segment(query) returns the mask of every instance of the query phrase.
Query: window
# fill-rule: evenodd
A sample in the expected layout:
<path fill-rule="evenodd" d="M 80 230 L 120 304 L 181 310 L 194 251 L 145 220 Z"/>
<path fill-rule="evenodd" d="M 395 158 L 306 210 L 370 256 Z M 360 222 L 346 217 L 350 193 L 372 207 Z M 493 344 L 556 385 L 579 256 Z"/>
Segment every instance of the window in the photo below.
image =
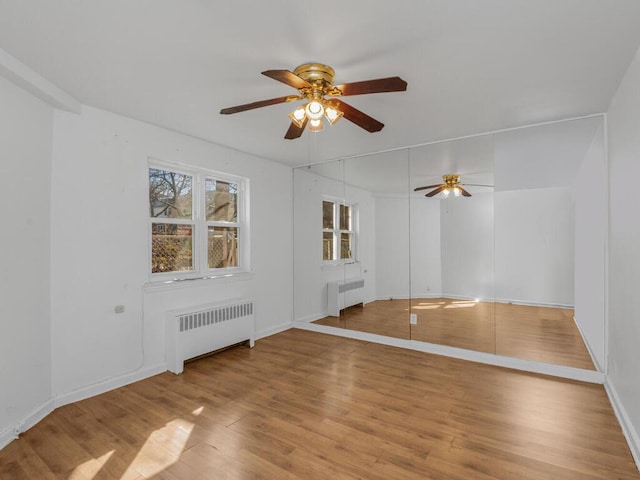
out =
<path fill-rule="evenodd" d="M 244 193 L 246 189 L 246 180 L 212 172 L 184 169 L 173 166 L 151 165 L 148 170 L 151 241 L 151 274 L 157 277 L 166 276 L 188 278 L 215 274 L 223 269 L 227 272 L 246 269 L 246 247 L 247 228 L 244 221 Z"/>
<path fill-rule="evenodd" d="M 355 234 L 354 227 L 354 220 L 355 206 L 332 200 L 323 200 L 322 208 L 323 212 L 323 261 L 330 261 L 350 260 L 354 259 Z"/>

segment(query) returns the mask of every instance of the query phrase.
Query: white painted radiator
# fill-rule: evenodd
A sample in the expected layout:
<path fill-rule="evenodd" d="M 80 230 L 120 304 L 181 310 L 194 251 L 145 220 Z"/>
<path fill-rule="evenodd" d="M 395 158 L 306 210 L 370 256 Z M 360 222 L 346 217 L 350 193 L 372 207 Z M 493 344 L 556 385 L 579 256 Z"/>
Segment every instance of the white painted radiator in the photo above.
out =
<path fill-rule="evenodd" d="M 184 361 L 222 348 L 246 341 L 253 347 L 255 338 L 254 329 L 254 301 L 249 299 L 237 299 L 222 303 L 203 305 L 181 310 L 167 311 L 165 322 L 165 358 L 168 370 L 176 374 L 182 373 Z"/>
<path fill-rule="evenodd" d="M 351 278 L 340 281 L 329 282 L 327 285 L 328 295 L 328 315 L 336 317 L 340 315 L 340 310 L 351 306 L 364 303 L 364 278 Z"/>

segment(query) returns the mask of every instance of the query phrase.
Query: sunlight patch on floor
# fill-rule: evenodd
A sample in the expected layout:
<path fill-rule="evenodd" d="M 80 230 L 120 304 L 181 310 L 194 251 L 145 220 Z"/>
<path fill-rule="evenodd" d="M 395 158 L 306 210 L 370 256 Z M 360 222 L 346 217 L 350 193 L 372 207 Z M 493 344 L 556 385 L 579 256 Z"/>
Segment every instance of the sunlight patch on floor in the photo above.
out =
<path fill-rule="evenodd" d="M 177 461 L 185 446 L 194 427 L 194 423 L 179 418 L 169 422 L 163 427 L 152 432 L 134 459 L 129 466 L 124 476 L 131 475 L 137 473 L 150 477 L 159 473 Z"/>
<path fill-rule="evenodd" d="M 93 458 L 77 466 L 73 471 L 68 478 L 68 480 L 80 480 L 93 479 L 100 471 L 115 451 L 116 450 L 112 450 L 97 458 Z"/>

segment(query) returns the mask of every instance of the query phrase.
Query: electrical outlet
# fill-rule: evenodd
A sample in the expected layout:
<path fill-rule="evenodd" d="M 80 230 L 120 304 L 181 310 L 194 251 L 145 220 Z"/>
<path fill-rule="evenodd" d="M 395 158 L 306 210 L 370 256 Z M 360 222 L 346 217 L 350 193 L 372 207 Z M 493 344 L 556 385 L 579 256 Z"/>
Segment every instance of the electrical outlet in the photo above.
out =
<path fill-rule="evenodd" d="M 411 313 L 410 316 L 410 324 L 415 325 L 417 325 L 417 314 L 413 313 Z"/>

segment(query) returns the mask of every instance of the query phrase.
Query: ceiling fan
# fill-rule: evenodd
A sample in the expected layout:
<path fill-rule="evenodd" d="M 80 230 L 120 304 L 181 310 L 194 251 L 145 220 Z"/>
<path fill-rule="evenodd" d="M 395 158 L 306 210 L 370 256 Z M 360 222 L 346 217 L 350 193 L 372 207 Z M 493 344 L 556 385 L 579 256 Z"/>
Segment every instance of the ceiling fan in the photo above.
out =
<path fill-rule="evenodd" d="M 493 187 L 492 185 L 470 184 L 466 184 L 460 183 L 460 174 L 446 174 L 442 176 L 444 183 L 419 187 L 414 189 L 414 191 L 419 191 L 433 188 L 435 189 L 424 195 L 427 197 L 432 197 L 442 192 L 443 196 L 448 197 L 452 192 L 456 197 L 461 195 L 467 197 L 473 196 L 461 186 L 472 186 Z"/>
<path fill-rule="evenodd" d="M 304 104 L 289 114 L 291 124 L 285 135 L 284 139 L 294 139 L 300 137 L 308 123 L 310 131 L 316 132 L 323 129 L 323 117 L 332 125 L 343 116 L 348 120 L 371 133 L 379 131 L 383 128 L 384 124 L 353 107 L 336 98 L 347 96 L 375 93 L 405 91 L 408 83 L 399 77 L 390 77 L 337 85 L 333 85 L 334 69 L 326 65 L 315 63 L 299 65 L 293 72 L 286 70 L 264 70 L 262 74 L 297 89 L 299 94 L 264 100 L 222 109 L 220 114 L 231 114 L 277 104 L 301 100 L 306 100 Z"/>

